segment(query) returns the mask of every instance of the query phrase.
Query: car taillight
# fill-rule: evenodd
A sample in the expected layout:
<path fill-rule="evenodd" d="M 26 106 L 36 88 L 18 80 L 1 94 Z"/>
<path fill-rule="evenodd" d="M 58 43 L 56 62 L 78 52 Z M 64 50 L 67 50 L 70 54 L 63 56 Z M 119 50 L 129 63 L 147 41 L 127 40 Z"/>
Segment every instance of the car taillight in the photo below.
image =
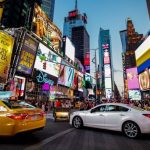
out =
<path fill-rule="evenodd" d="M 143 114 L 144 116 L 150 118 L 150 114 Z"/>
<path fill-rule="evenodd" d="M 41 111 L 40 114 L 42 117 L 46 114 L 45 113 L 44 111 Z"/>
<path fill-rule="evenodd" d="M 10 114 L 6 116 L 8 117 L 15 120 L 23 120 L 27 118 L 28 114 Z"/>

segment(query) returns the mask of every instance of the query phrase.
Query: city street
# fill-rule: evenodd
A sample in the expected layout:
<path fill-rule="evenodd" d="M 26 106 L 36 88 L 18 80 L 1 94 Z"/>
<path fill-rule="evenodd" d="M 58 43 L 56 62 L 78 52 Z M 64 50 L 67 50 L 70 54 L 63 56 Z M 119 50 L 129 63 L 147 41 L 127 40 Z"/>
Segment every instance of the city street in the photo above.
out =
<path fill-rule="evenodd" d="M 24 134 L 18 135 L 14 137 L 8 138 L 0 138 L 0 150 L 32 150 L 36 149 L 47 150 L 79 150 L 149 150 L 150 142 L 149 143 L 150 137 L 150 135 L 144 135 L 137 139 L 129 139 L 121 134 L 122 133 L 89 128 L 85 128 L 78 130 L 71 127 L 68 123 L 69 122 L 54 122 L 52 118 L 48 117 L 47 121 L 47 125 L 44 130 L 36 132 L 37 133 L 28 134 Z"/>

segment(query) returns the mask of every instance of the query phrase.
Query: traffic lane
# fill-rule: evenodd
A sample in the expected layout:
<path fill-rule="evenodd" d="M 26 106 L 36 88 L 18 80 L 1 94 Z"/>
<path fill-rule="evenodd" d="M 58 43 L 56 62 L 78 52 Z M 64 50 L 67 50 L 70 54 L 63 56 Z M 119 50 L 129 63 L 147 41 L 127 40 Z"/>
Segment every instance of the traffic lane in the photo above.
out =
<path fill-rule="evenodd" d="M 70 128 L 72 128 L 71 127 L 68 122 L 63 122 L 57 121 L 59 122 L 54 122 L 53 120 L 49 119 L 47 119 L 47 123 L 45 128 L 42 130 L 32 133 L 25 133 L 19 134 L 13 137 L 0 137 L 0 150 L 5 150 L 3 149 L 12 150 L 21 150 L 28 146 L 33 145 L 40 142 L 45 139 L 54 135 L 58 133 L 66 130 Z"/>
<path fill-rule="evenodd" d="M 65 150 L 109 150 L 149 150 L 150 148 L 150 144 L 149 139 L 150 141 L 150 135 L 142 135 L 140 138 L 136 139 L 130 139 L 126 137 L 121 133 L 120 132 L 116 132 L 105 130 L 96 129 L 88 128 L 85 128 L 77 130 L 79 129 L 74 130 L 66 135 L 65 135 L 62 137 L 57 138 L 56 140 L 52 141 L 39 149 L 42 150 L 47 150 L 51 149 L 60 150 L 63 148 Z"/>

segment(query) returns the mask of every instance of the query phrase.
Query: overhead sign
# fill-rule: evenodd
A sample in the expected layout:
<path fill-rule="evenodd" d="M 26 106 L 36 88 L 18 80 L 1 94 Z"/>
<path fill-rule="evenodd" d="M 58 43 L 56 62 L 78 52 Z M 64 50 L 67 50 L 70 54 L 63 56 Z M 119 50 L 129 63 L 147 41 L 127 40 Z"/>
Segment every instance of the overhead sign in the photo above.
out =
<path fill-rule="evenodd" d="M 11 59 L 12 53 L 14 42 L 14 41 L 13 37 L 1 31 L 0 32 L 0 83 L 6 83 L 8 75 L 8 73 L 10 66 Z"/>
<path fill-rule="evenodd" d="M 32 72 L 35 59 L 38 45 L 38 42 L 33 39 L 32 37 L 27 34 L 26 34 L 24 38 L 23 47 L 22 45 L 21 55 L 20 55 L 18 64 L 17 71 L 21 72 L 28 75 L 31 75 Z"/>

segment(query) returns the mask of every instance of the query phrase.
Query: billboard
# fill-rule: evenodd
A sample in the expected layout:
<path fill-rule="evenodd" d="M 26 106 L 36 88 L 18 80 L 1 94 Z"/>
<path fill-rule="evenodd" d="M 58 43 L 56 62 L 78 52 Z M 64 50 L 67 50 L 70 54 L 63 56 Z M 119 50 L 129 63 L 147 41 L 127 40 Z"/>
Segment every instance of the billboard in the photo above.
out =
<path fill-rule="evenodd" d="M 110 55 L 107 49 L 105 49 L 104 52 L 104 64 L 110 64 Z"/>
<path fill-rule="evenodd" d="M 62 64 L 60 69 L 60 73 L 58 81 L 58 84 L 64 85 L 68 87 L 72 87 L 74 79 L 74 68 L 70 67 L 72 66 L 69 67 L 66 63 L 62 61 Z"/>
<path fill-rule="evenodd" d="M 55 24 L 51 21 L 50 20 L 48 17 L 38 4 L 35 4 L 33 20 L 32 25 L 32 31 L 52 48 L 56 51 L 60 53 L 61 45 L 62 37 L 61 39 L 62 34 L 61 32 Z"/>
<path fill-rule="evenodd" d="M 139 82 L 140 88 L 142 91 L 150 89 L 150 68 L 149 70 L 145 70 L 143 73 L 139 74 Z"/>
<path fill-rule="evenodd" d="M 83 79 L 83 74 L 80 72 L 78 72 L 78 91 L 84 92 L 83 91 L 82 85 Z"/>
<path fill-rule="evenodd" d="M 86 52 L 84 58 L 84 63 L 85 69 L 86 71 L 90 71 L 90 52 Z"/>
<path fill-rule="evenodd" d="M 105 89 L 105 94 L 107 99 L 110 99 L 112 96 L 112 89 Z"/>
<path fill-rule="evenodd" d="M 141 94 L 139 90 L 130 90 L 128 91 L 129 97 L 129 99 L 132 100 L 141 100 Z"/>
<path fill-rule="evenodd" d="M 139 46 L 135 52 L 137 66 L 141 65 L 143 63 L 148 59 L 149 59 L 150 51 L 150 36 L 148 36 L 148 38 Z"/>
<path fill-rule="evenodd" d="M 111 71 L 110 64 L 106 64 L 105 66 L 104 64 L 104 68 L 105 76 L 106 78 L 110 78 L 111 76 Z"/>
<path fill-rule="evenodd" d="M 137 68 L 136 67 L 134 68 L 126 69 L 127 78 L 128 84 L 128 89 L 130 90 L 135 89 L 139 89 L 139 84 L 138 77 Z"/>
<path fill-rule="evenodd" d="M 12 53 L 13 49 L 14 41 L 13 37 L 1 31 L 0 32 L 0 83 L 6 83 L 8 75 L 8 73 L 10 65 Z"/>
<path fill-rule="evenodd" d="M 112 87 L 112 85 L 111 78 L 105 78 L 105 89 L 108 89 L 106 88 L 111 89 Z"/>
<path fill-rule="evenodd" d="M 69 58 L 74 62 L 75 60 L 75 47 L 74 46 L 68 37 L 66 37 L 65 50 L 65 55 Z"/>
<path fill-rule="evenodd" d="M 31 75 L 33 68 L 36 55 L 38 44 L 39 43 L 32 38 L 32 37 L 27 34 L 26 34 L 24 38 L 23 45 L 21 49 L 21 53 L 19 59 L 17 69 L 18 72 L 21 72 L 28 75 Z"/>
<path fill-rule="evenodd" d="M 61 58 L 56 54 L 48 48 L 42 44 L 40 43 L 39 45 L 37 54 L 34 67 L 35 68 L 46 73 L 56 77 L 60 76 L 59 75 L 60 66 Z"/>

